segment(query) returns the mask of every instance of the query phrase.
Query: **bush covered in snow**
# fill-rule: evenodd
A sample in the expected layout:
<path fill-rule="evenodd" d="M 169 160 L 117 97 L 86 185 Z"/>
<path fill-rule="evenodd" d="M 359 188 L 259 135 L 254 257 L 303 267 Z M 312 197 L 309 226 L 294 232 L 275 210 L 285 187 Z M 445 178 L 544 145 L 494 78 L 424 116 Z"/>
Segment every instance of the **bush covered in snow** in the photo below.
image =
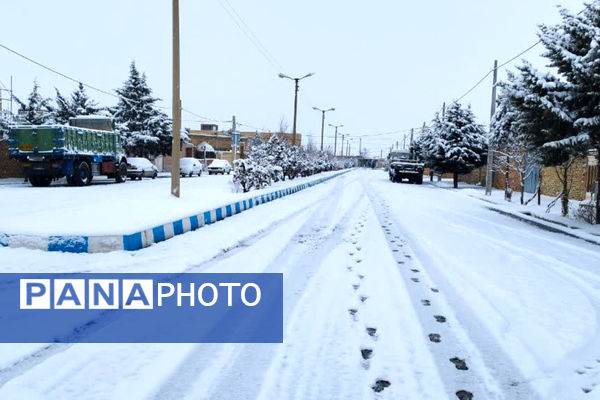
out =
<path fill-rule="evenodd" d="M 261 189 L 274 182 L 308 176 L 321 172 L 353 167 L 354 161 L 337 161 L 331 154 L 318 151 L 311 151 L 298 147 L 289 145 L 286 140 L 278 135 L 273 135 L 266 144 L 258 137 L 249 142 L 250 147 L 247 159 L 235 160 L 233 182 L 236 187 L 246 192 L 252 189 Z"/>

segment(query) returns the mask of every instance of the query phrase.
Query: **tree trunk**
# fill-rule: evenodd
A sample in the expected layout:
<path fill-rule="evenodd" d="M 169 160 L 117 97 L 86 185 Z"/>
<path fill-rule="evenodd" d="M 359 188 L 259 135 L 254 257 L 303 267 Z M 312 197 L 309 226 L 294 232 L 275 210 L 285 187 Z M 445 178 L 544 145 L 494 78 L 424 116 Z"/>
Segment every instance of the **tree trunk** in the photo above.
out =
<path fill-rule="evenodd" d="M 507 201 L 511 201 L 512 193 L 512 191 L 510 185 L 509 174 L 509 170 L 507 169 L 505 173 L 505 194 L 504 199 Z"/>
<path fill-rule="evenodd" d="M 539 179 L 537 195 L 537 201 L 539 207 L 541 204 L 541 200 L 542 184 L 542 180 L 543 176 L 542 172 L 542 168 L 540 166 L 539 170 L 538 175 L 539 173 Z"/>
<path fill-rule="evenodd" d="M 596 205 L 595 222 L 596 224 L 600 224 L 600 167 L 598 167 L 599 171 L 598 169 L 596 184 Z M 600 145 L 597 149 L 597 152 L 596 157 L 600 165 Z"/>
<path fill-rule="evenodd" d="M 458 173 L 454 172 L 456 173 L 453 173 L 453 186 L 456 190 L 458 187 Z"/>
<path fill-rule="evenodd" d="M 430 178 L 430 182 L 433 182 L 434 173 L 432 169 L 431 168 L 429 174 Z"/>
<path fill-rule="evenodd" d="M 568 216 L 569 206 L 569 192 L 568 177 L 568 173 L 569 169 L 565 167 L 564 166 L 563 171 L 564 175 L 563 176 L 562 182 L 563 186 L 563 190 L 561 198 L 562 210 L 562 214 L 564 217 Z"/>

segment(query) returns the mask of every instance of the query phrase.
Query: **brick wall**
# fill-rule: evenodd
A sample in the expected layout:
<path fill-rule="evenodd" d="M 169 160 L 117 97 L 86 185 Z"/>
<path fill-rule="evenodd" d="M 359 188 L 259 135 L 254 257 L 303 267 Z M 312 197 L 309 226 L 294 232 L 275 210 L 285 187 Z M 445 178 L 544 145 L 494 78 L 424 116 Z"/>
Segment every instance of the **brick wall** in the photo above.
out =
<path fill-rule="evenodd" d="M 572 186 L 570 194 L 570 198 L 576 200 L 584 200 L 586 197 L 586 187 L 587 181 L 586 177 L 587 167 L 587 158 L 582 158 L 575 161 L 575 162 L 569 173 L 569 180 L 572 180 Z M 557 171 L 562 174 L 563 170 L 562 168 L 548 167 L 542 168 L 542 194 L 549 196 L 556 196 L 562 191 L 562 184 L 558 178 Z"/>
<path fill-rule="evenodd" d="M 14 160 L 8 158 L 8 145 L 7 141 L 0 140 L 0 178 L 5 178 L 24 177 L 23 172 L 20 163 Z"/>

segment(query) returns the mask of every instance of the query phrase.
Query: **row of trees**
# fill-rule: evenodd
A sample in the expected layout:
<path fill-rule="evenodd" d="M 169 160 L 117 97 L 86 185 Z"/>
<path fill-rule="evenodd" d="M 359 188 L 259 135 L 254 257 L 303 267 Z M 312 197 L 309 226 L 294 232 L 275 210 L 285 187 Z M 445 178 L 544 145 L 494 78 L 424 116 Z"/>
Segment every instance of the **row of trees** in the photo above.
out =
<path fill-rule="evenodd" d="M 247 158 L 235 160 L 233 180 L 235 186 L 245 192 L 254 189 L 261 189 L 268 186 L 277 181 L 312 175 L 320 172 L 349 167 L 351 162 L 335 160 L 331 154 L 295 146 L 290 146 L 285 139 L 276 134 L 272 136 L 266 144 L 261 137 L 258 133 L 248 144 L 250 149 Z"/>
<path fill-rule="evenodd" d="M 587 4 L 582 12 L 576 15 L 565 9 L 560 10 L 562 21 L 555 25 L 540 25 L 538 35 L 545 48 L 544 56 L 548 61 L 551 71 L 540 72 L 525 60 L 514 72 L 509 72 L 507 81 L 499 85 L 501 89 L 498 101 L 498 111 L 493 119 L 491 127 L 491 142 L 498 151 L 497 169 L 517 171 L 523 181 L 532 171 L 526 166 L 536 164 L 554 168 L 562 186 L 560 196 L 563 215 L 568 215 L 569 197 L 573 184 L 573 168 L 578 158 L 586 155 L 590 149 L 600 150 L 600 46 L 600 1 L 596 0 Z M 600 222 L 599 199 L 596 193 L 596 222 Z"/>
<path fill-rule="evenodd" d="M 155 105 L 159 99 L 152 96 L 152 91 L 147 82 L 145 74 L 139 72 L 134 62 L 131 62 L 129 76 L 121 88 L 116 89 L 118 96 L 118 104 L 113 107 L 101 107 L 87 95 L 84 85 L 80 83 L 75 91 L 71 95 L 66 97 L 56 88 L 56 98 L 46 98 L 41 95 L 38 83 L 34 81 L 33 89 L 26 100 L 13 97 L 19 106 L 17 122 L 24 124 L 66 124 L 71 117 L 86 115 L 101 115 L 110 116 L 115 119 L 116 127 L 121 136 L 122 142 L 129 155 L 151 157 L 170 154 L 172 142 L 172 126 L 170 118 Z M 4 117 L 0 122 L 6 127 L 9 123 Z"/>
<path fill-rule="evenodd" d="M 469 107 L 463 107 L 458 102 L 454 102 L 448 107 L 436 113 L 429 126 L 426 126 L 423 133 L 413 145 L 412 151 L 418 154 L 429 168 L 439 174 L 452 173 L 455 189 L 458 185 L 458 175 L 467 173 L 485 164 L 487 155 L 487 136 L 483 126 L 477 124 L 474 114 Z"/>

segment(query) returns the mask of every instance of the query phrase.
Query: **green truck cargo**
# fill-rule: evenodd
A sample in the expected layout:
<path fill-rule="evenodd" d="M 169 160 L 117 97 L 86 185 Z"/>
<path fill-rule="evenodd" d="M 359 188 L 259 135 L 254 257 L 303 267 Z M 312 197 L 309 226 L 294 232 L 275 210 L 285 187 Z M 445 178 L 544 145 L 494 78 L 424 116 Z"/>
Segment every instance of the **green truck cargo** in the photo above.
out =
<path fill-rule="evenodd" d="M 103 175 L 113 178 L 119 183 L 126 181 L 127 171 L 127 162 L 124 151 L 121 145 L 119 135 L 114 131 L 112 119 L 96 116 L 71 118 L 68 125 L 23 125 L 11 126 L 9 133 L 9 156 L 21 162 L 25 175 L 33 186 L 49 186 L 53 179 L 65 177 L 69 185 L 78 186 L 84 186 L 90 184 L 94 176 Z"/>

